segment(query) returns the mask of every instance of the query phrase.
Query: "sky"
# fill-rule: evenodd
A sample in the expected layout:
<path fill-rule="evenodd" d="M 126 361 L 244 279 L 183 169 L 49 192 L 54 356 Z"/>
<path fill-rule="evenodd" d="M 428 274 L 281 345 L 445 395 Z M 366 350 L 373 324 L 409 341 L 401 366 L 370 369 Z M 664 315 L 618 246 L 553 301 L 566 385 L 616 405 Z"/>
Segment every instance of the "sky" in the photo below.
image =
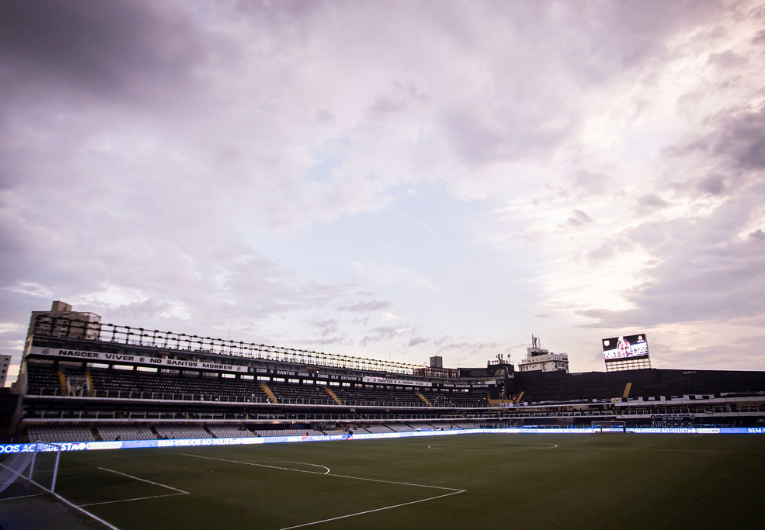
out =
<path fill-rule="evenodd" d="M 55 299 L 101 315 L 104 322 L 418 364 L 440 354 L 446 367 L 481 366 L 499 354 L 520 362 L 534 333 L 551 351 L 569 353 L 572 372 L 604 371 L 600 338 L 646 333 L 654 368 L 765 370 L 765 9 L 763 1 L 365 1 L 165 1 L 29 0 L 0 2 L 0 351 L 19 361 L 31 310 L 47 310 Z"/>

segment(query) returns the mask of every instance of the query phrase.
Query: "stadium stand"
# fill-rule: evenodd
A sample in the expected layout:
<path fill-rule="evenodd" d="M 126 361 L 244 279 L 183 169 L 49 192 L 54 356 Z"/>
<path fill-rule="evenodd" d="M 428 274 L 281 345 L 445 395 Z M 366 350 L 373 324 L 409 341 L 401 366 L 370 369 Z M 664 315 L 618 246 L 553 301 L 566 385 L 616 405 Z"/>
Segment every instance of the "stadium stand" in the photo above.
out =
<path fill-rule="evenodd" d="M 326 405 L 335 405 L 334 401 L 326 391 L 326 387 L 313 385 L 280 383 L 272 382 L 267 384 L 276 397 L 279 403 L 286 404 L 303 404 Z"/>
<path fill-rule="evenodd" d="M 208 425 L 207 428 L 216 438 L 246 438 L 253 437 L 256 435 L 243 425 L 238 426 L 226 425 Z"/>
<path fill-rule="evenodd" d="M 127 440 L 143 440 L 156 439 L 156 435 L 146 426 L 129 426 L 99 426 L 96 428 L 100 438 L 104 441 Z"/>
<path fill-rule="evenodd" d="M 28 428 L 28 436 L 31 441 L 42 441 L 51 443 L 73 441 L 94 441 L 95 439 L 90 429 L 84 426 L 37 426 Z"/>
<path fill-rule="evenodd" d="M 168 439 L 180 439 L 203 438 L 212 438 L 213 435 L 200 426 L 194 425 L 158 425 L 154 428 L 161 438 Z"/>
<path fill-rule="evenodd" d="M 60 318 L 36 320 L 22 362 L 18 388 L 21 396 L 11 431 L 17 440 L 76 441 L 166 438 L 217 438 L 318 434 L 376 433 L 528 425 L 553 426 L 589 425 L 596 420 L 619 420 L 631 425 L 760 425 L 765 422 L 765 372 L 641 369 L 618 372 L 567 373 L 563 372 L 515 372 L 509 361 L 489 362 L 485 368 L 441 369 L 176 334 Z"/>
<path fill-rule="evenodd" d="M 340 398 L 344 405 L 350 405 L 408 407 L 423 407 L 427 406 L 421 399 L 417 397 L 415 390 L 382 389 L 380 388 L 335 388 L 334 392 Z"/>

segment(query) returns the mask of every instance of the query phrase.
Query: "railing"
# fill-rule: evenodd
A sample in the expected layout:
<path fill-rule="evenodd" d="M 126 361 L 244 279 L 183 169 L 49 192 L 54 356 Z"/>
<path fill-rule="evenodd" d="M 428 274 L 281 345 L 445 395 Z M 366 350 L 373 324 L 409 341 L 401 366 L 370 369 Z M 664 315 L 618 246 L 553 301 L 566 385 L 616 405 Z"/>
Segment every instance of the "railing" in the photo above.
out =
<path fill-rule="evenodd" d="M 258 422 L 279 420 L 284 421 L 350 421 L 359 422 L 379 420 L 399 420 L 410 421 L 415 420 L 438 421 L 465 420 L 463 416 L 440 416 L 435 414 L 413 413 L 371 413 L 367 414 L 310 412 L 294 413 L 278 412 L 266 414 L 246 414 L 184 413 L 137 411 L 126 411 L 121 414 L 115 411 L 43 411 L 27 410 L 24 415 L 25 421 L 34 420 L 59 420 L 64 423 L 82 421 L 90 422 L 95 421 L 109 423 L 129 423 L 133 421 L 167 421 L 177 423 L 203 421 L 217 421 Z M 476 419 L 482 418 L 476 415 Z"/>
<path fill-rule="evenodd" d="M 34 332 L 35 336 L 47 336 L 60 338 L 81 339 L 199 353 L 208 353 L 246 358 L 361 370 L 411 375 L 427 368 L 421 365 L 356 357 L 283 347 L 178 333 L 74 319 L 63 316 L 37 315 L 35 323 Z"/>
<path fill-rule="evenodd" d="M 180 392 L 154 392 L 131 390 L 95 390 L 92 397 L 84 394 L 66 397 L 97 398 L 130 399 L 213 402 L 248 403 L 269 403 L 265 397 L 253 396 L 184 393 Z M 440 405 L 429 407 L 423 403 L 394 401 L 355 400 L 343 400 L 343 406 L 406 408 L 476 408 L 489 407 L 488 403 L 479 405 L 473 404 Z M 332 400 L 308 398 L 282 398 L 277 395 L 278 404 L 339 406 Z M 31 391 L 26 395 L 37 396 L 62 396 L 60 387 L 42 387 L 35 391 Z"/>
<path fill-rule="evenodd" d="M 154 392 L 131 390 L 95 390 L 93 396 L 81 395 L 74 395 L 66 397 L 99 398 L 130 399 L 166 400 L 179 401 L 222 402 L 245 403 L 268 403 L 264 397 L 254 396 L 221 395 L 185 393 Z M 37 396 L 62 396 L 60 388 L 49 388 L 43 387 L 35 392 L 30 392 L 26 395 Z"/>

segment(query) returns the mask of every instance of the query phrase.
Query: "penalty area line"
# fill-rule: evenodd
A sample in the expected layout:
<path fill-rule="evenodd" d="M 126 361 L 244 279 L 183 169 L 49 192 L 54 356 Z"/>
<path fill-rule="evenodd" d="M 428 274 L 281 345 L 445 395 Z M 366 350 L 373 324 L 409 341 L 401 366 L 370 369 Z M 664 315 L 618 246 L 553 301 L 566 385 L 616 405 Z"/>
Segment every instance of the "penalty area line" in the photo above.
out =
<path fill-rule="evenodd" d="M 189 492 L 163 484 L 134 476 L 121 472 L 107 468 L 99 467 L 98 469 L 116 474 L 130 478 L 138 481 L 147 483 L 161 487 L 176 492 L 167 494 L 124 499 L 80 504 L 79 507 L 94 506 L 124 502 L 130 502 L 149 499 L 163 498 L 166 497 L 184 495 L 188 495 Z"/>
<path fill-rule="evenodd" d="M 170 494 L 158 495 L 126 499 L 122 499 L 110 501 L 96 502 L 92 503 L 80 504 L 79 507 L 95 506 L 116 503 L 137 501 L 141 500 L 161 498 L 174 496 L 185 495 L 189 493 L 172 493 Z"/>
<path fill-rule="evenodd" d="M 203 459 L 232 463 L 279 470 L 296 472 L 308 474 L 323 475 L 330 475 L 330 470 L 328 467 L 315 464 L 299 462 L 287 462 L 290 463 L 320 467 L 326 470 L 325 472 L 321 473 L 321 472 L 290 468 L 254 462 L 232 460 L 184 453 L 178 453 L 184 456 Z"/>
<path fill-rule="evenodd" d="M 340 516 L 287 527 L 283 528 L 279 530 L 288 530 L 315 525 L 338 520 L 362 515 L 401 507 L 425 502 L 463 493 L 467 490 L 457 490 L 449 493 L 423 499 L 408 502 L 379 508 Z M 349 479 L 353 477 L 345 477 Z"/>
<path fill-rule="evenodd" d="M 17 476 L 33 484 L 44 491 L 75 510 L 80 512 L 91 518 L 111 530 L 118 530 L 120 529 L 92 513 L 71 502 L 57 493 L 46 488 L 30 478 L 24 476 L 20 472 Z M 0 463 L 0 466 L 7 467 L 5 464 Z"/>
<path fill-rule="evenodd" d="M 276 466 L 245 461 L 241 461 L 181 453 L 179 453 L 185 456 L 210 460 L 275 469 L 280 470 L 340 478 L 363 481 L 442 490 L 446 490 L 449 492 L 440 495 L 398 504 L 363 511 L 286 527 L 279 530 L 290 530 L 368 514 L 426 502 L 467 492 L 467 490 L 454 488 L 421 484 L 353 476 L 330 473 L 326 466 L 321 466 L 314 464 L 306 464 L 319 467 L 323 467 L 328 470 L 324 473 Z"/>
<path fill-rule="evenodd" d="M 10 497 L 0 499 L 0 502 L 5 501 L 15 500 L 29 498 L 42 496 L 44 494 L 33 494 L 29 495 L 25 495 Z"/>

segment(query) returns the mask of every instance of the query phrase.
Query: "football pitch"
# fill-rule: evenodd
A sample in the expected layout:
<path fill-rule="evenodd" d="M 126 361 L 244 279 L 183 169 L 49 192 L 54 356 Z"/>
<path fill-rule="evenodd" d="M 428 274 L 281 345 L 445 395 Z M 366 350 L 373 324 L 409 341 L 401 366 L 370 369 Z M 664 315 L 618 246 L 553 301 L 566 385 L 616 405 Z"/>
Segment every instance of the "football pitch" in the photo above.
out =
<path fill-rule="evenodd" d="M 536 434 L 478 434 L 367 441 L 349 441 L 62 453 L 56 493 L 118 529 L 320 529 L 569 528 L 754 528 L 764 526 L 761 486 L 765 472 L 765 437 L 752 435 Z M 41 519 L 49 521 L 49 528 L 106 527 L 42 496 L 0 502 L 0 525 L 5 528 L 37 527 Z"/>

